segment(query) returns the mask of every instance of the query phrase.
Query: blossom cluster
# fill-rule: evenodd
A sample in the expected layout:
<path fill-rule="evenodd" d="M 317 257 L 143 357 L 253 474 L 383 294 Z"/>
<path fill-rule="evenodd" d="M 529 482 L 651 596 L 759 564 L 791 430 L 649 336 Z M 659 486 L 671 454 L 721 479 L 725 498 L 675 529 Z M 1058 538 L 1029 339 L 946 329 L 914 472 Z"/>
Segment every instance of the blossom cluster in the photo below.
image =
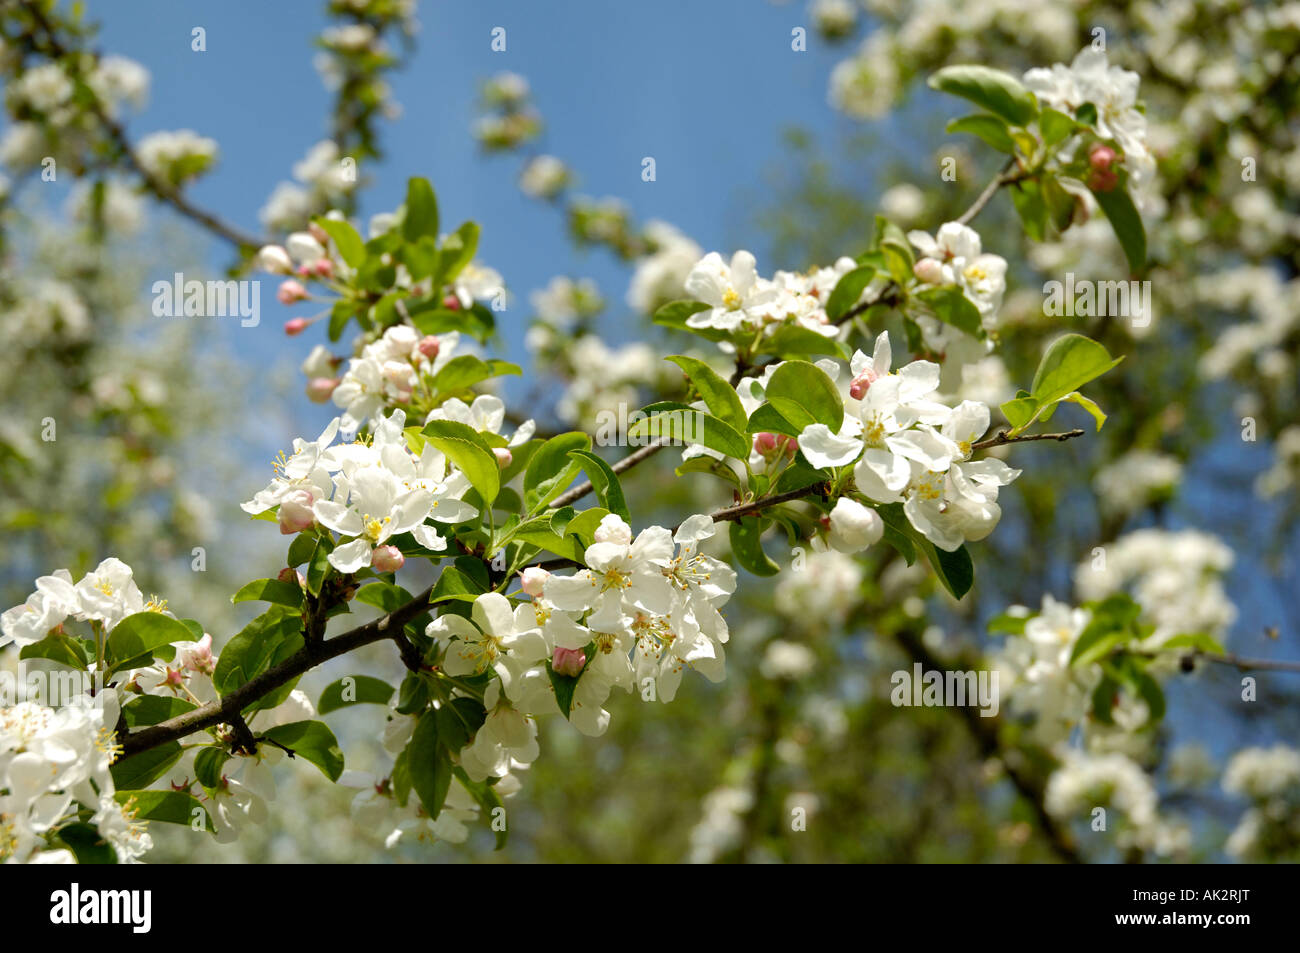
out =
<path fill-rule="evenodd" d="M 989 429 L 989 407 L 969 399 L 952 408 L 932 398 L 939 383 L 939 366 L 930 361 L 914 361 L 893 372 L 889 334 L 881 332 L 871 357 L 857 351 L 852 358 L 844 424 L 836 434 L 820 422 L 806 427 L 798 437 L 799 449 L 814 467 L 840 467 L 854 464 L 853 477 L 857 491 L 878 504 L 901 503 L 911 525 L 942 550 L 955 551 L 966 541 L 986 538 L 1001 518 L 997 498 L 999 488 L 1012 482 L 1021 472 L 994 458 L 972 460 L 973 445 Z M 832 379 L 838 377 L 838 367 L 831 365 Z"/>

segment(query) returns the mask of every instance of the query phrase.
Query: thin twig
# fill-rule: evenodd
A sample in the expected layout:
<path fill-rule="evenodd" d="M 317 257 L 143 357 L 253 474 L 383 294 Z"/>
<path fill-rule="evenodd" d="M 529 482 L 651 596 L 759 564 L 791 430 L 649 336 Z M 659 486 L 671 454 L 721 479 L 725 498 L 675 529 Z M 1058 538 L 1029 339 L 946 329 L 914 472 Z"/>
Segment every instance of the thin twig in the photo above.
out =
<path fill-rule="evenodd" d="M 1009 436 L 1007 431 L 1001 431 L 993 437 L 970 445 L 972 450 L 988 449 L 994 447 L 1017 443 L 1050 440 L 1061 442 L 1084 435 L 1085 431 L 1081 428 L 1065 432 L 1013 436 Z"/>

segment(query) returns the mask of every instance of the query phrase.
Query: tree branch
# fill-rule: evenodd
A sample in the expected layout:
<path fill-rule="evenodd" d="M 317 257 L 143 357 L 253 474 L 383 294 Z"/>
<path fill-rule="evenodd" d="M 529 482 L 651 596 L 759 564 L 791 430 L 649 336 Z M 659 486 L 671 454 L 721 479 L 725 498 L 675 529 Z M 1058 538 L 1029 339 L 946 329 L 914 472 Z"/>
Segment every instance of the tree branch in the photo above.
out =
<path fill-rule="evenodd" d="M 1064 432 L 1014 436 L 1008 436 L 1008 431 L 1001 431 L 993 437 L 973 444 L 971 446 L 972 451 L 1017 443 L 1050 440 L 1061 442 L 1084 435 L 1085 431 L 1081 428 Z"/>
<path fill-rule="evenodd" d="M 257 675 L 232 692 L 215 701 L 153 726 L 120 737 L 123 758 L 181 738 L 193 733 L 222 723 L 235 724 L 243 709 L 253 702 L 324 662 L 366 645 L 385 640 L 394 640 L 403 651 L 403 660 L 410 666 L 406 648 L 413 650 L 402 628 L 429 608 L 430 587 L 410 601 L 384 616 L 328 640 L 308 644 L 280 664 Z"/>

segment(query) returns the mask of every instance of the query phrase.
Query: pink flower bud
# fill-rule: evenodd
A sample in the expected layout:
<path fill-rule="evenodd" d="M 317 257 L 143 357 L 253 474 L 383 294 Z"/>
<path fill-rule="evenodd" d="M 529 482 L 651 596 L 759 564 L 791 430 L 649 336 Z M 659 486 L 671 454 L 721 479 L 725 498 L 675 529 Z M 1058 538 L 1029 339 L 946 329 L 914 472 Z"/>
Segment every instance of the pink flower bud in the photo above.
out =
<path fill-rule="evenodd" d="M 371 565 L 377 572 L 394 572 L 400 569 L 404 564 L 404 556 L 394 545 L 377 546 L 373 551 Z"/>
<path fill-rule="evenodd" d="M 431 361 L 437 356 L 440 350 L 440 342 L 435 336 L 427 335 L 419 340 L 416 347 L 417 352 L 426 358 Z"/>
<path fill-rule="evenodd" d="M 330 239 L 328 233 L 320 226 L 317 223 L 313 222 L 308 225 L 308 232 L 322 245 L 328 245 Z"/>
<path fill-rule="evenodd" d="M 301 572 L 291 567 L 285 567 L 278 573 L 277 580 L 283 582 L 296 582 L 302 588 L 306 589 L 306 578 Z"/>
<path fill-rule="evenodd" d="M 586 656 L 582 649 L 574 650 L 557 647 L 554 651 L 551 662 L 552 669 L 558 674 L 571 677 L 579 675 L 583 670 L 586 664 Z"/>
<path fill-rule="evenodd" d="M 505 448 L 494 448 L 493 452 L 496 457 L 499 466 L 503 469 L 510 466 L 513 458 L 509 449 Z"/>
<path fill-rule="evenodd" d="M 459 298 L 453 294 L 445 296 L 443 303 L 444 308 L 455 311 L 461 309 L 461 304 Z"/>
<path fill-rule="evenodd" d="M 310 322 L 305 318 L 295 318 L 285 322 L 284 329 L 287 336 L 294 336 L 302 332 L 309 326 Z"/>
<path fill-rule="evenodd" d="M 312 276 L 313 272 L 312 266 L 305 263 L 298 266 L 296 270 L 296 274 L 304 278 L 308 278 Z"/>
<path fill-rule="evenodd" d="M 777 436 L 769 432 L 761 432 L 755 435 L 753 447 L 755 451 L 763 455 L 767 455 L 772 453 L 776 450 L 777 444 Z"/>
<path fill-rule="evenodd" d="M 310 400 L 316 403 L 324 403 L 329 400 L 333 392 L 340 382 L 339 378 L 315 378 L 308 382 L 306 393 Z"/>
<path fill-rule="evenodd" d="M 310 491 L 304 489 L 291 492 L 280 502 L 279 517 L 281 533 L 287 535 L 304 531 L 314 525 L 315 519 L 312 507 L 314 496 Z"/>
<path fill-rule="evenodd" d="M 545 581 L 551 575 L 548 571 L 539 567 L 530 567 L 520 572 L 521 588 L 527 595 L 534 597 L 539 597 L 543 595 Z"/>
<path fill-rule="evenodd" d="M 870 387 L 878 378 L 878 374 L 873 369 L 869 368 L 864 370 L 851 381 L 849 391 L 851 397 L 856 400 L 861 400 L 866 394 Z"/>
<path fill-rule="evenodd" d="M 927 257 L 917 261 L 914 267 L 914 275 L 924 283 L 937 285 L 943 283 L 944 276 L 942 264 L 937 259 Z"/>
<path fill-rule="evenodd" d="M 266 245 L 259 250 L 255 260 L 256 267 L 270 274 L 289 274 L 292 270 L 292 262 L 288 252 L 280 245 Z"/>
<path fill-rule="evenodd" d="M 307 297 L 307 289 L 299 282 L 291 279 L 282 282 L 277 291 L 277 300 L 284 305 L 290 305 Z"/>
<path fill-rule="evenodd" d="M 1093 146 L 1089 153 L 1088 159 L 1092 172 L 1087 181 L 1089 188 L 1096 192 L 1108 192 L 1114 189 L 1118 184 L 1118 174 L 1114 167 L 1121 159 L 1113 149 L 1103 144 L 1099 143 Z"/>
<path fill-rule="evenodd" d="M 317 276 L 328 279 L 333 277 L 334 271 L 333 262 L 327 258 L 321 258 L 316 261 L 314 265 L 314 271 Z"/>
<path fill-rule="evenodd" d="M 1117 158 L 1117 153 L 1109 146 L 1099 143 L 1094 145 L 1089 154 L 1088 159 L 1090 166 L 1097 172 L 1108 170 Z"/>

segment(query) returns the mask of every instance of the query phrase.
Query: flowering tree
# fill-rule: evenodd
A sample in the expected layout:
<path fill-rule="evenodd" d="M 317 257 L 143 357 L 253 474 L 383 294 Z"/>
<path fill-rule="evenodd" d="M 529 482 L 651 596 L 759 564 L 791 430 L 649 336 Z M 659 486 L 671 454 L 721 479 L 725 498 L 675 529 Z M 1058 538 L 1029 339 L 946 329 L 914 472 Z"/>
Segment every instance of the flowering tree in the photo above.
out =
<path fill-rule="evenodd" d="M 539 726 L 559 718 L 594 738 L 627 708 L 692 692 L 687 670 L 722 682 L 744 576 L 773 577 L 783 633 L 748 642 L 762 685 L 797 681 L 817 660 L 795 636 L 868 616 L 880 637 L 893 637 L 918 667 L 896 681 L 894 704 L 957 707 L 984 753 L 999 763 L 1057 856 L 1080 859 L 1072 829 L 1114 809 L 1113 846 L 1136 857 L 1184 854 L 1187 830 L 1165 816 L 1140 752 L 1159 732 L 1170 677 L 1211 664 L 1250 670 L 1271 664 L 1227 654 L 1222 642 L 1233 615 L 1219 581 L 1233 554 L 1213 537 L 1184 530 L 1172 561 L 1166 532 L 1130 531 L 1084 561 L 1072 603 L 1045 595 L 1037 612 L 1014 603 L 984 622 L 999 641 L 976 657 L 938 655 L 922 621 L 973 601 L 983 585 L 1003 599 L 1005 565 L 980 553 L 995 544 L 1007 488 L 1032 475 L 1021 446 L 1096 440 L 1113 409 L 1100 391 L 1136 361 L 1152 312 L 1135 288 L 1172 254 L 1146 234 L 1163 207 L 1160 166 L 1135 73 L 1110 63 L 1104 41 L 1022 74 L 909 49 L 880 60 L 882 38 L 924 47 L 907 29 L 878 33 L 831 77 L 832 99 L 852 113 L 872 114 L 915 73 L 965 112 L 947 127 L 996 157 L 996 171 L 960 211 L 927 222 L 895 192 L 866 239 L 805 270 L 762 273 L 750 251 L 707 252 L 663 222 L 637 228 L 619 203 L 569 197 L 570 169 L 551 155 L 530 155 L 519 180 L 524 192 L 562 207 L 576 242 L 602 246 L 636 266 L 627 302 L 661 329 L 673 353 L 639 341 L 611 351 L 592 330 L 603 303 L 593 285 L 559 279 L 537 297 L 529 343 L 542 367 L 566 382 L 554 416 L 569 428 L 550 433 L 498 396 L 500 380 L 524 369 L 492 356 L 507 282 L 477 258 L 479 225 L 443 223 L 432 183 L 412 177 L 401 206 L 362 225 L 353 219 L 357 161 L 377 158 L 385 71 L 398 64 L 383 38 L 412 32 L 408 3 L 331 3 L 342 23 L 322 37 L 325 75 L 339 92 L 334 131 L 272 195 L 262 216 L 273 241 L 247 235 L 191 202 L 183 188 L 214 162 L 216 143 L 188 132 L 157 133 L 132 143 L 117 116 L 145 83 L 136 64 L 91 51 L 85 26 L 39 2 L 6 4 L 0 30 L 12 121 L 0 154 L 10 166 L 38 169 L 49 154 L 94 182 L 88 202 L 102 228 L 118 189 L 144 192 L 231 243 L 242 267 L 280 276 L 279 303 L 311 302 L 316 315 L 287 321 L 285 332 L 325 337 L 304 358 L 307 395 L 338 413 L 315 439 L 296 438 L 242 510 L 287 538 L 285 557 L 232 596 L 268 608 L 229 638 L 140 590 L 128 565 L 109 555 L 87 572 L 40 575 L 28 599 L 3 614 L 3 636 L 36 671 L 72 676 L 72 699 L 17 699 L 0 711 L 0 850 L 6 860 L 136 860 L 152 845 L 147 821 L 182 823 L 225 842 L 266 820 L 277 761 L 309 762 L 331 781 L 359 788 L 353 816 L 394 843 L 406 838 L 463 841 L 478 823 L 504 843 L 522 771 L 540 757 Z M 1083 230 L 1119 263 L 1106 276 L 1110 326 L 1077 330 L 1053 320 L 1028 337 L 1008 322 L 1008 233 L 974 228 L 1004 192 L 1025 238 L 1063 249 Z M 1283 747 L 1239 752 L 1224 783 L 1253 802 L 1233 837 L 1240 854 L 1294 857 L 1300 754 Z M 760 759 L 707 798 L 692 856 L 727 858 L 773 821 L 760 813 L 771 765 Z M 507 73 L 486 85 L 477 137 L 488 152 L 524 151 L 542 126 L 526 81 Z M 376 773 L 348 771 L 331 715 L 368 704 L 387 759 Z M 1172 482 L 1164 456 L 1120 458 L 1098 481 L 1144 504 Z M 402 663 L 400 681 L 356 668 L 311 698 L 297 686 L 305 674 L 379 643 Z M 624 482 L 650 467 L 673 468 L 686 499 L 625 493 Z M 850 6 L 819 2 L 813 11 L 831 39 L 853 32 Z M 1019 388 L 979 387 L 981 373 L 1008 375 L 1007 350 L 1032 359 Z M 783 700 L 759 700 L 764 720 L 778 735 Z M 201 310 L 206 289 L 175 291 Z M 1053 421 L 1082 412 L 1079 428 Z"/>

